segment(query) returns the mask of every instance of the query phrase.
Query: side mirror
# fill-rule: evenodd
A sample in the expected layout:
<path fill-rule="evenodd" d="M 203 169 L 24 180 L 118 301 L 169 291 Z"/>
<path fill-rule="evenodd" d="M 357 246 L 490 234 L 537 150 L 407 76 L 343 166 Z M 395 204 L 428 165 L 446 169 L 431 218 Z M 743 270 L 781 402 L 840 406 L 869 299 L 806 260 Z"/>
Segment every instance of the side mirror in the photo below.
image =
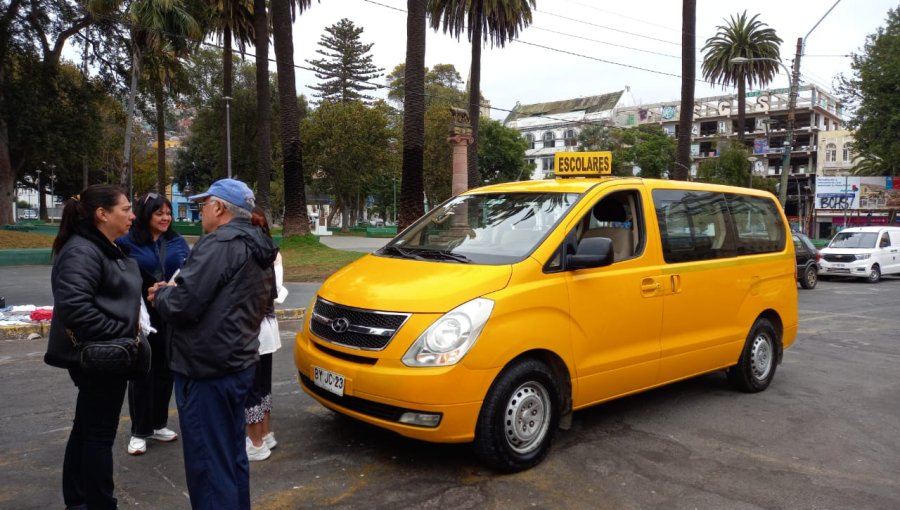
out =
<path fill-rule="evenodd" d="M 583 238 L 579 243 L 575 254 L 566 255 L 566 269 L 573 270 L 606 266 L 612 264 L 614 258 L 614 254 L 611 239 L 603 237 Z"/>

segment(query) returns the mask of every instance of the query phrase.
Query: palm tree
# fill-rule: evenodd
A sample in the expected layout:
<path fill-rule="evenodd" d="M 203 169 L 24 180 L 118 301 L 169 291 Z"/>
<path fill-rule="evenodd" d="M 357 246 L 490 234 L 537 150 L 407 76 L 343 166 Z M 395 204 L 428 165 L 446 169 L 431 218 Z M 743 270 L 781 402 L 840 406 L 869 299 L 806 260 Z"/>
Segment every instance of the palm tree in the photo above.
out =
<path fill-rule="evenodd" d="M 301 13 L 310 6 L 312 0 L 271 0 L 270 7 L 272 18 L 274 47 L 277 64 L 281 138 L 284 181 L 284 207 L 283 232 L 284 236 L 309 234 L 309 224 L 299 130 L 299 111 L 296 91 L 292 34 L 292 24 L 298 9 Z"/>
<path fill-rule="evenodd" d="M 233 43 L 236 43 L 239 50 L 243 56 L 247 43 L 255 40 L 254 33 L 254 27 L 253 0 L 208 0 L 212 11 L 211 24 L 212 30 L 223 44 L 223 98 L 229 102 L 233 96 Z M 226 140 L 226 148 L 231 140 Z"/>
<path fill-rule="evenodd" d="M 402 230 L 424 213 L 423 197 L 424 189 L 423 173 L 424 169 L 425 123 L 425 59 L 426 37 L 426 12 L 424 3 L 419 0 L 407 0 L 408 7 L 407 26 L 407 39 L 403 102 L 404 108 L 401 191 L 400 196 L 400 210 L 398 229 Z"/>
<path fill-rule="evenodd" d="M 256 202 L 267 214 L 271 219 L 270 200 L 270 185 L 272 174 L 271 128 L 270 120 L 271 116 L 270 92 L 268 68 L 269 40 L 269 33 L 266 6 L 266 0 L 253 0 L 253 9 L 256 56 L 257 130 L 257 185 Z"/>
<path fill-rule="evenodd" d="M 165 105 L 164 88 L 173 86 L 172 77 L 178 70 L 181 60 L 202 40 L 202 31 L 197 19 L 199 13 L 190 11 L 197 5 L 188 6 L 184 1 L 156 0 L 140 0 L 131 4 L 128 12 L 132 29 L 132 64 L 131 87 L 128 104 L 124 150 L 124 165 L 121 182 L 130 184 L 131 175 L 128 171 L 131 162 L 130 147 L 132 132 L 135 99 L 143 64 L 148 64 L 145 70 L 154 92 L 157 119 L 158 169 L 158 191 L 164 192 L 166 182 L 165 161 L 164 112 Z"/>
<path fill-rule="evenodd" d="M 683 0 L 682 15 L 682 73 L 681 106 L 679 120 L 679 127 L 676 164 L 672 172 L 672 179 L 685 181 L 689 178 L 691 159 L 690 151 L 693 119 L 693 109 L 695 89 L 696 45 L 696 0 Z"/>
<path fill-rule="evenodd" d="M 504 47 L 507 41 L 515 39 L 520 31 L 532 23 L 532 10 L 536 5 L 536 0 L 426 0 L 426 6 L 433 30 L 443 26 L 443 30 L 458 39 L 465 28 L 472 47 L 469 84 L 469 115 L 475 140 L 468 148 L 468 188 L 477 187 L 480 181 L 480 174 L 477 167 L 478 151 L 478 128 L 480 115 L 481 97 L 480 93 L 481 51 L 483 43 L 489 41 L 494 45 Z"/>
<path fill-rule="evenodd" d="M 743 144 L 746 86 L 762 88 L 772 81 L 780 66 L 779 46 L 782 40 L 768 25 L 757 20 L 758 14 L 749 19 L 745 11 L 736 17 L 732 16 L 726 24 L 718 26 L 716 35 L 707 40 L 702 50 L 705 54 L 702 66 L 703 79 L 713 84 L 721 84 L 724 88 L 735 85 L 738 89 L 738 140 Z M 731 61 L 738 56 L 751 60 L 736 64 Z"/>

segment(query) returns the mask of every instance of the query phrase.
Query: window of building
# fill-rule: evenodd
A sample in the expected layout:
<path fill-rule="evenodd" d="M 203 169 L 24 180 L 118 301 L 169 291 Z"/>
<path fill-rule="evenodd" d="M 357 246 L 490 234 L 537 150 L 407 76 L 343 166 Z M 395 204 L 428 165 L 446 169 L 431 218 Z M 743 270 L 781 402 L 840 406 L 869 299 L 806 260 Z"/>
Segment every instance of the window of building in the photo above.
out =
<path fill-rule="evenodd" d="M 825 157 L 826 155 L 826 163 L 831 163 L 836 162 L 836 145 L 833 143 L 828 143 L 826 146 Z"/>
<path fill-rule="evenodd" d="M 842 161 L 846 163 L 850 163 L 850 143 L 846 141 L 843 146 Z"/>
<path fill-rule="evenodd" d="M 533 134 L 529 133 L 525 135 L 525 139 L 528 145 L 528 149 L 534 149 L 535 147 L 535 139 Z"/>
<path fill-rule="evenodd" d="M 544 132 L 543 139 L 543 148 L 551 148 L 555 147 L 555 136 L 552 131 Z"/>
<path fill-rule="evenodd" d="M 564 137 L 565 147 L 573 147 L 577 145 L 576 135 L 574 129 L 567 129 L 565 132 Z"/>
<path fill-rule="evenodd" d="M 542 160 L 542 169 L 545 174 L 554 170 L 554 157 L 543 157 Z"/>

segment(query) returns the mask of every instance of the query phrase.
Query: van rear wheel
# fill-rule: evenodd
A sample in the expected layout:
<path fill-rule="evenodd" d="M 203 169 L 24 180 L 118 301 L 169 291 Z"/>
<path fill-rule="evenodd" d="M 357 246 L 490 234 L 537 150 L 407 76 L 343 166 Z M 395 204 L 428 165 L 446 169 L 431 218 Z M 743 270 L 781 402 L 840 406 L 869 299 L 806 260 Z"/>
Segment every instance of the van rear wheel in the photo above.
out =
<path fill-rule="evenodd" d="M 727 373 L 729 381 L 736 389 L 751 393 L 759 392 L 765 390 L 773 379 L 776 370 L 779 342 L 776 331 L 770 321 L 764 318 L 759 318 L 754 324 L 750 331 L 737 365 L 730 368 Z"/>
<path fill-rule="evenodd" d="M 555 376 L 547 365 L 534 359 L 527 359 L 510 366 L 503 370 L 492 385 L 484 401 L 476 427 L 474 449 L 481 461 L 500 472 L 515 472 L 528 469 L 538 464 L 546 457 L 559 422 L 562 398 Z"/>

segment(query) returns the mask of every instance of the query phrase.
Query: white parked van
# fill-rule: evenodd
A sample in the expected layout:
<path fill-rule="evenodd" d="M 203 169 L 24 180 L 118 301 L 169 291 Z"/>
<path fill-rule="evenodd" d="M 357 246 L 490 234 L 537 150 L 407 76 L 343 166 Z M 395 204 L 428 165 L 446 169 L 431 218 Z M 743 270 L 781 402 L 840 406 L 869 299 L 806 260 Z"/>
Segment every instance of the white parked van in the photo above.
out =
<path fill-rule="evenodd" d="M 822 258 L 819 263 L 821 276 L 839 275 L 865 278 L 872 283 L 878 282 L 882 275 L 900 274 L 900 227 L 874 226 L 846 228 L 835 235 L 826 248 L 821 250 Z"/>

